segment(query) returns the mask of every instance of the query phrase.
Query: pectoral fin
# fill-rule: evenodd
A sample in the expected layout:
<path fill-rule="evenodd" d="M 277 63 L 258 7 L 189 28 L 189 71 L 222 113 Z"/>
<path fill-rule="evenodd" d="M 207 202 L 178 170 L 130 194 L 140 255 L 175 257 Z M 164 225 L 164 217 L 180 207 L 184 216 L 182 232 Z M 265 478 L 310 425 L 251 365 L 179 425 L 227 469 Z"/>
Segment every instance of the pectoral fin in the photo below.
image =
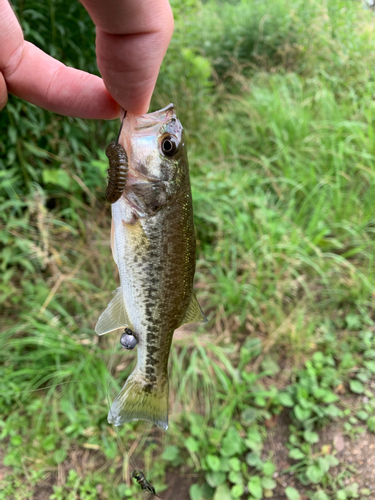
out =
<path fill-rule="evenodd" d="M 134 329 L 129 319 L 126 309 L 123 295 L 121 286 L 115 292 L 115 296 L 108 305 L 105 311 L 101 315 L 95 327 L 95 331 L 98 335 L 102 335 L 110 332 L 120 328 L 124 328 L 128 327 Z"/>
<path fill-rule="evenodd" d="M 189 306 L 181 323 L 180 326 L 190 323 L 200 322 L 204 322 L 208 321 L 200 306 L 194 293 L 192 293 L 192 295 Z"/>

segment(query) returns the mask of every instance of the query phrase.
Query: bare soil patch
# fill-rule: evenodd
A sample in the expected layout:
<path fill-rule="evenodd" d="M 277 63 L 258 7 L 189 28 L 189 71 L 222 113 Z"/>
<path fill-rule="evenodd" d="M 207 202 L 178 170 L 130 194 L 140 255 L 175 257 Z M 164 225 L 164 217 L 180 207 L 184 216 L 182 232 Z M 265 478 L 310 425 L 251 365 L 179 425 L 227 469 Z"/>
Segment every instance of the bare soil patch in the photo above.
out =
<path fill-rule="evenodd" d="M 317 453 L 323 447 L 330 453 L 334 454 L 340 461 L 340 465 L 331 471 L 334 476 L 345 470 L 344 487 L 356 482 L 359 486 L 359 491 L 365 488 L 371 490 L 371 498 L 375 498 L 375 434 L 367 431 L 358 435 L 354 439 L 344 434 L 343 421 L 326 427 L 319 432 L 320 440 L 316 448 Z M 287 457 L 289 452 L 287 445 L 289 434 L 288 426 L 290 422 L 285 412 L 280 415 L 276 425 L 268 431 L 268 436 L 264 449 L 266 457 L 270 452 L 277 469 L 274 478 L 278 484 L 274 492 L 273 500 L 283 500 L 287 498 L 284 493 L 286 487 L 291 486 L 298 490 L 303 500 L 307 499 L 306 492 L 314 487 L 307 488 L 299 484 L 291 473 L 282 473 L 296 462 Z"/>

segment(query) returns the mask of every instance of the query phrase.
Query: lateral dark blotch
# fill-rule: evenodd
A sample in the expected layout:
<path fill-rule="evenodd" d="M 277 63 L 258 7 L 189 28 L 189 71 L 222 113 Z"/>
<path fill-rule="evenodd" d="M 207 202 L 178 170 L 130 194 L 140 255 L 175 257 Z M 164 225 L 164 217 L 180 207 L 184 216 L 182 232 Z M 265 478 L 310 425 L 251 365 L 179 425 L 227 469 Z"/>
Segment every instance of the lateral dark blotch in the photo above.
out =
<path fill-rule="evenodd" d="M 155 369 L 153 365 L 146 365 L 146 367 L 145 371 L 147 375 L 151 376 L 155 374 Z"/>
<path fill-rule="evenodd" d="M 159 348 L 154 345 L 149 345 L 147 349 L 147 354 L 148 352 L 151 356 L 159 350 Z"/>
<path fill-rule="evenodd" d="M 155 366 L 153 365 L 157 364 L 157 362 L 158 360 L 154 358 L 152 354 L 148 354 L 150 353 L 147 351 L 146 364 L 146 366 L 149 365 Z"/>
<path fill-rule="evenodd" d="M 144 392 L 147 393 L 151 393 L 154 387 L 154 385 L 152 384 L 146 384 L 144 387 Z"/>

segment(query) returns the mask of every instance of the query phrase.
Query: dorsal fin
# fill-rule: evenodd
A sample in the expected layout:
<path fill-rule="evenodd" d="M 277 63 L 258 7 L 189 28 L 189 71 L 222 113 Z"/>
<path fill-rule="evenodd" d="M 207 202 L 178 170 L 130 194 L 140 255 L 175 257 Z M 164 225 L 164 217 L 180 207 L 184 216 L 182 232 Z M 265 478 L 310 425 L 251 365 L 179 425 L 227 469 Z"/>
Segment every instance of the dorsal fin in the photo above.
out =
<path fill-rule="evenodd" d="M 130 321 L 126 309 L 122 289 L 121 287 L 116 289 L 114 297 L 108 305 L 105 311 L 101 314 L 95 327 L 95 331 L 98 335 L 102 335 L 121 328 L 129 328 L 134 329 Z"/>
<path fill-rule="evenodd" d="M 203 312 L 198 302 L 194 292 L 193 291 L 191 298 L 190 303 L 185 314 L 180 326 L 190 323 L 201 322 L 208 322 L 207 318 Z"/>

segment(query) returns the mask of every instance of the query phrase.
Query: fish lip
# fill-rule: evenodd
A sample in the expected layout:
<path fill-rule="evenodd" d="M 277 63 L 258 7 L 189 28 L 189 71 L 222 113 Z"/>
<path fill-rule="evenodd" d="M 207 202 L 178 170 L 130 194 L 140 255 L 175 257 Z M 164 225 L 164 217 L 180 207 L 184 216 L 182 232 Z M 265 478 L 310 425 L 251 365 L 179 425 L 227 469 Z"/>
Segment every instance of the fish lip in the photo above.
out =
<path fill-rule="evenodd" d="M 127 152 L 129 157 L 130 148 L 130 138 L 133 134 L 136 135 L 152 134 L 154 132 L 157 136 L 157 132 L 160 127 L 169 122 L 172 118 L 176 118 L 176 114 L 174 104 L 170 103 L 165 107 L 160 110 L 142 115 L 137 115 L 127 114 L 127 115 L 124 121 L 122 129 L 120 133 L 119 142 Z"/>
<path fill-rule="evenodd" d="M 174 105 L 172 102 L 165 107 L 160 110 L 158 110 L 154 112 L 143 115 L 140 116 L 146 116 L 151 117 L 159 115 L 173 109 L 174 111 Z"/>
<path fill-rule="evenodd" d="M 146 129 L 153 126 L 157 124 L 161 124 L 166 123 L 174 116 L 176 116 L 174 104 L 172 102 L 162 109 L 154 112 L 142 115 L 136 115 L 138 116 L 133 115 L 135 119 L 134 128 L 135 130 L 139 130 Z"/>

